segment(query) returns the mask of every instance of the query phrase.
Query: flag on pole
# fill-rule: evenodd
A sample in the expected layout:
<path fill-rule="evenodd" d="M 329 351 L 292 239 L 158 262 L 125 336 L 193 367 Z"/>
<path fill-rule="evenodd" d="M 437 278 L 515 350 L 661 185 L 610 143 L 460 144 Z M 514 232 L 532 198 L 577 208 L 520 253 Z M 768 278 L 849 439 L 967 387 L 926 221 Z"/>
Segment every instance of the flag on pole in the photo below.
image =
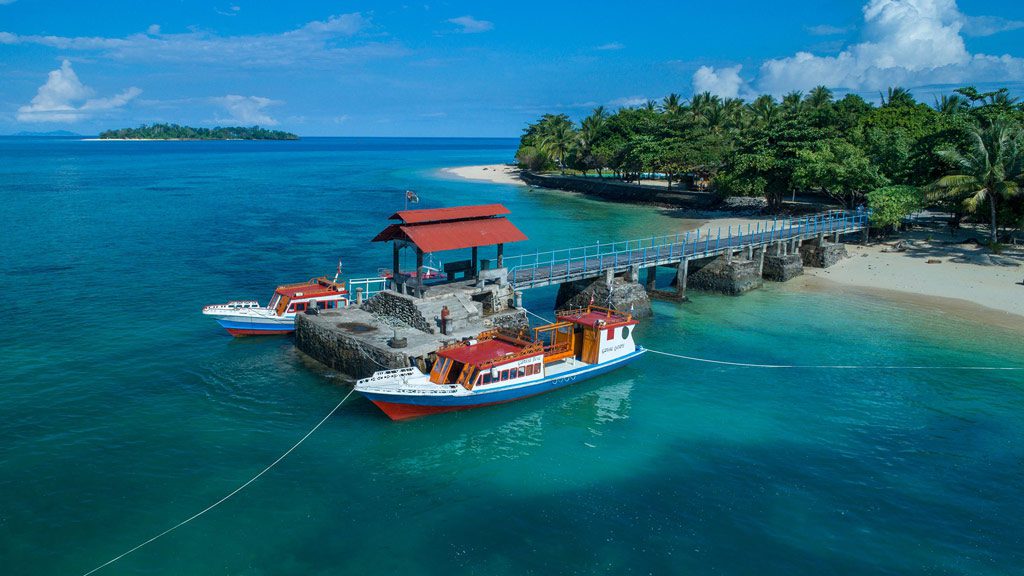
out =
<path fill-rule="evenodd" d="M 415 192 L 411 190 L 406 190 L 406 199 L 408 202 L 417 203 L 419 202 L 419 198 Z"/>

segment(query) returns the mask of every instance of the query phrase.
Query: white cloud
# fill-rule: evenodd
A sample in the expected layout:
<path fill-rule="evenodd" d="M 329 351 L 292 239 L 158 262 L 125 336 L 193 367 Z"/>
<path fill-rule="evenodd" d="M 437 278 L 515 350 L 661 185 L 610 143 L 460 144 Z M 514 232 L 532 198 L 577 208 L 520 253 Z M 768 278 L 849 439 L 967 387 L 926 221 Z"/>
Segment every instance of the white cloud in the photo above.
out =
<path fill-rule="evenodd" d="M 124 106 L 142 92 L 139 88 L 132 87 L 115 96 L 107 98 L 90 98 L 95 92 L 82 83 L 68 60 L 64 60 L 60 68 L 49 73 L 47 80 L 37 91 L 30 103 L 19 108 L 17 114 L 18 122 L 72 122 L 84 119 L 98 112 L 113 110 Z"/>
<path fill-rule="evenodd" d="M 739 96 L 742 91 L 746 92 L 746 84 L 739 74 L 742 69 L 742 65 L 736 65 L 731 67 L 715 68 L 708 66 L 702 66 L 693 74 L 693 88 L 695 93 L 709 92 L 724 98 L 734 98 Z"/>
<path fill-rule="evenodd" d="M 493 22 L 483 20 L 479 20 L 469 15 L 448 19 L 447 22 L 461 27 L 461 32 L 466 34 L 475 33 L 481 33 L 491 30 L 494 26 Z"/>
<path fill-rule="evenodd" d="M 846 33 L 849 29 L 845 27 L 839 27 L 831 25 L 824 24 L 820 25 L 810 26 L 805 29 L 811 34 L 818 36 L 824 36 L 837 35 Z"/>
<path fill-rule="evenodd" d="M 17 0 L 0 0 L 0 5 L 5 5 L 14 3 Z"/>
<path fill-rule="evenodd" d="M 616 42 L 611 42 L 602 45 L 596 46 L 594 50 L 605 51 L 615 51 L 624 49 L 625 47 L 622 43 Z"/>
<path fill-rule="evenodd" d="M 370 21 L 359 13 L 330 16 L 325 20 L 311 21 L 298 28 L 275 34 L 257 34 L 234 36 L 222 36 L 209 32 L 165 33 L 156 25 L 148 27 L 146 32 L 119 37 L 85 36 L 72 37 L 48 35 L 21 35 L 0 31 L 0 44 L 22 44 L 41 45 L 65 51 L 93 52 L 117 61 L 143 62 L 150 65 L 156 62 L 197 63 L 226 66 L 271 67 L 300 65 L 307 66 L 342 63 L 403 55 L 406 51 L 398 45 L 372 42 L 342 46 L 341 42 L 352 38 L 370 26 Z"/>
<path fill-rule="evenodd" d="M 631 96 L 619 98 L 609 101 L 607 105 L 611 107 L 632 107 L 644 105 L 649 100 L 645 97 L 639 96 Z M 587 107 L 592 103 L 586 103 Z"/>
<path fill-rule="evenodd" d="M 799 52 L 792 56 L 763 62 L 753 83 L 759 92 L 780 94 L 793 90 L 807 90 L 818 85 L 850 90 L 876 90 L 895 85 L 914 86 L 929 84 L 953 84 L 1015 81 L 1024 79 L 1024 59 L 1009 55 L 996 56 L 969 53 L 961 34 L 967 19 L 958 9 L 955 0 L 870 0 L 863 8 L 864 24 L 862 41 L 848 46 L 835 56 L 818 56 L 809 52 Z M 717 69 L 704 66 L 694 77 L 695 91 L 699 81 L 703 87 L 716 86 L 725 94 L 740 78 L 736 67 Z M 737 91 L 743 92 L 742 83 Z"/>
<path fill-rule="evenodd" d="M 282 104 L 283 102 L 263 97 L 254 96 L 226 95 L 227 96 L 212 99 L 214 102 L 224 107 L 230 117 L 216 119 L 219 123 L 229 122 L 248 126 L 252 125 L 271 126 L 278 125 L 277 121 L 266 113 L 265 108 L 274 105 Z"/>
<path fill-rule="evenodd" d="M 1024 21 L 1016 20 L 1010 20 L 999 17 L 989 16 L 963 16 L 963 35 L 977 37 L 988 36 L 1002 32 L 1015 30 L 1024 28 Z"/>

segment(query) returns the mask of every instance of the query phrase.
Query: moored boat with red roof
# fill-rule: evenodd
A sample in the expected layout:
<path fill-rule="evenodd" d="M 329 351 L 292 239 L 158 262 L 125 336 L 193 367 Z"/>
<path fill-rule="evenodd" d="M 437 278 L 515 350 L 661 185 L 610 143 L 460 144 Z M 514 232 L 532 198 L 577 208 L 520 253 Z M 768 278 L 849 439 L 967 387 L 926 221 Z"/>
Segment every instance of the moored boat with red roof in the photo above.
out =
<path fill-rule="evenodd" d="M 638 322 L 631 315 L 590 305 L 584 309 L 557 312 L 557 322 L 533 329 L 532 338 L 525 330 L 517 333 L 500 330 L 483 331 L 476 339 L 459 342 L 438 350 L 436 361 L 428 375 L 413 367 L 378 372 L 357 382 L 355 388 L 394 420 L 399 420 L 508 402 L 547 392 L 619 368 L 646 352 L 634 343 L 632 332 Z"/>
<path fill-rule="evenodd" d="M 215 317 L 218 323 L 233 336 L 288 334 L 294 331 L 295 315 L 313 308 L 320 310 L 343 308 L 348 305 L 348 293 L 344 283 L 339 282 L 337 274 L 333 280 L 325 276 L 311 279 L 306 282 L 282 285 L 277 287 L 268 305 L 264 307 L 255 301 L 231 301 L 225 304 L 210 305 L 203 308 L 203 314 Z"/>

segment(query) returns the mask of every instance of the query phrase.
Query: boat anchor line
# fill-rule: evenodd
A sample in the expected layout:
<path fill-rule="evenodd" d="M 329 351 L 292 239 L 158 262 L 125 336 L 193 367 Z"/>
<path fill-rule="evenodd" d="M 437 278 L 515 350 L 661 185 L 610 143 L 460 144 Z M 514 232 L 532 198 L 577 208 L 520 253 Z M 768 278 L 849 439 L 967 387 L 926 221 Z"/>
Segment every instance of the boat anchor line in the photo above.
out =
<path fill-rule="evenodd" d="M 327 415 L 286 451 L 270 464 L 250 479 L 220 499 L 201 511 L 180 522 L 104 563 L 84 573 L 83 576 L 88 576 L 114 563 L 145 546 L 200 517 L 217 507 L 250 485 L 277 465 L 296 449 L 325 423 L 355 391 L 353 387 L 327 414 Z"/>
<path fill-rule="evenodd" d="M 697 357 L 646 348 L 647 352 L 660 355 L 697 362 L 739 367 L 773 369 L 821 369 L 844 370 L 867 369 L 892 370 L 953 370 L 976 371 L 1023 371 L 1024 367 L 963 366 L 922 366 L 906 365 L 902 366 L 894 365 L 797 365 L 767 364 L 736 362 Z M 523 310 L 528 314 L 547 323 L 549 320 L 524 308 Z"/>

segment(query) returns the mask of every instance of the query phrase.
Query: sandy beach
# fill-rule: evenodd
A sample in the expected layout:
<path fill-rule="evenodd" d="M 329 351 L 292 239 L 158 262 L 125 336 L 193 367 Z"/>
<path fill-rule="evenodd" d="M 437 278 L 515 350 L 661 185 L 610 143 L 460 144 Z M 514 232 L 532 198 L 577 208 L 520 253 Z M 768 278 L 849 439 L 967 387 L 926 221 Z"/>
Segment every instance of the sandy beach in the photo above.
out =
<path fill-rule="evenodd" d="M 1024 249 L 1009 247 L 1000 255 L 993 254 L 987 248 L 972 244 L 958 244 L 951 240 L 930 241 L 925 231 L 905 235 L 905 250 L 897 252 L 896 240 L 866 246 L 847 244 L 850 257 L 827 269 L 806 268 L 800 284 L 806 287 L 820 287 L 837 284 L 866 291 L 878 291 L 881 296 L 891 298 L 896 294 L 952 299 L 967 302 L 1006 314 L 1024 316 L 1024 285 L 1019 284 L 1024 278 Z"/>
<path fill-rule="evenodd" d="M 513 165 L 501 164 L 494 164 L 490 165 L 483 165 L 442 168 L 440 172 L 464 179 L 501 184 L 505 184 L 526 185 L 519 177 L 519 168 Z"/>

